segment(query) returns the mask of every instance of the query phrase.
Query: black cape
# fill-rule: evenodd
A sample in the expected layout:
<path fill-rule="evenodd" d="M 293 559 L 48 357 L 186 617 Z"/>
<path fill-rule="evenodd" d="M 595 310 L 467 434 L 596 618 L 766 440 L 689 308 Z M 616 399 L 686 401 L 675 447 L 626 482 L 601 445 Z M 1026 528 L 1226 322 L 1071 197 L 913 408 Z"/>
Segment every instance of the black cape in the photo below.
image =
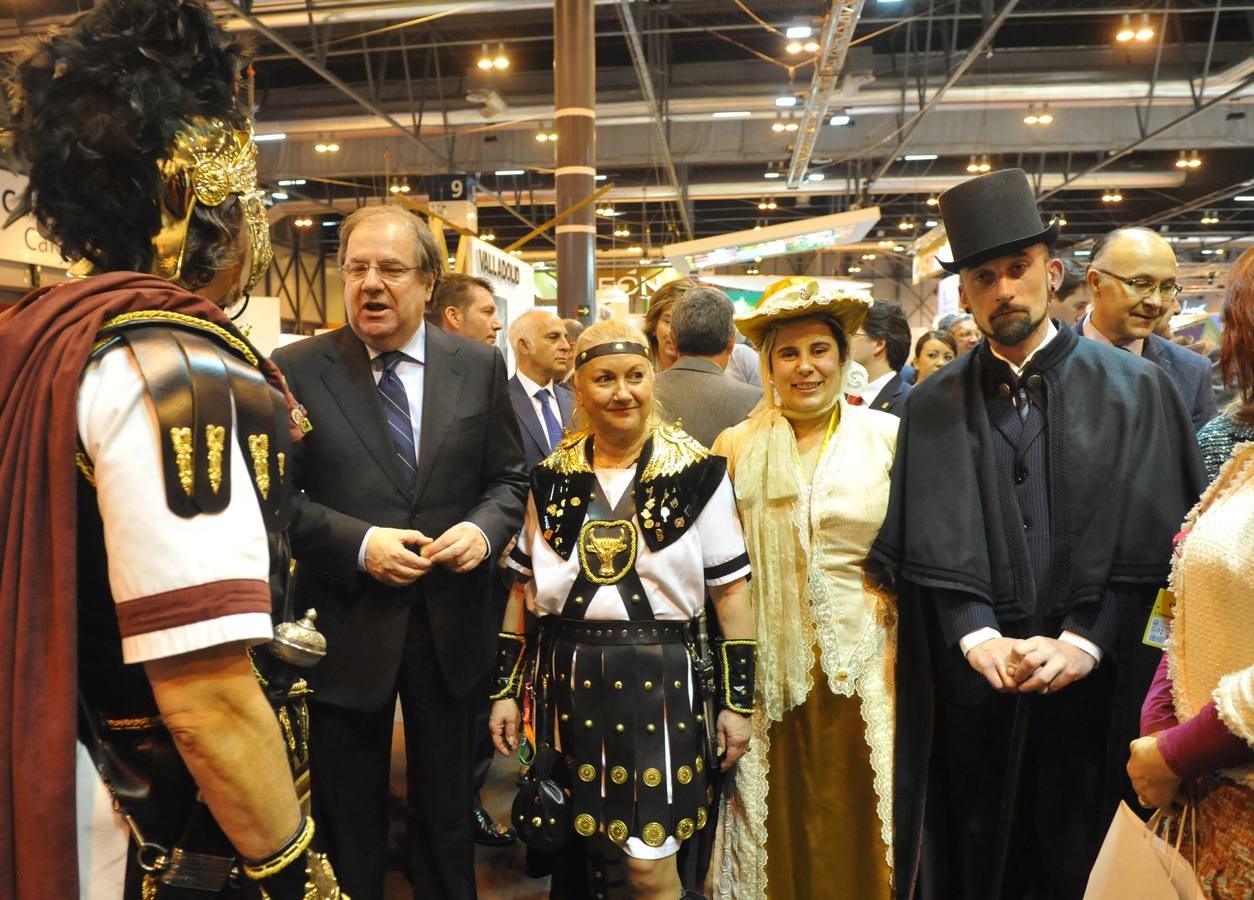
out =
<path fill-rule="evenodd" d="M 933 661 L 935 610 L 926 608 L 935 589 L 962 591 L 991 606 L 1005 634 L 1024 634 L 1027 622 L 1058 621 L 1069 612 L 1100 604 L 1108 590 L 1155 588 L 1167 582 L 1173 538 L 1206 482 L 1189 415 L 1165 372 L 1135 355 L 1079 338 L 1058 322 L 1059 334 L 1032 359 L 1021 381 L 1039 373 L 1047 400 L 1052 577 L 1034 600 L 1011 543 L 1023 540 L 1010 487 L 999 477 L 985 401 L 990 372 L 1008 372 L 984 344 L 910 392 L 900 428 L 888 512 L 868 561 L 894 575 L 899 592 L 898 709 L 895 791 L 895 879 L 898 898 L 914 897 L 919 873 L 937 666 L 967 666 L 957 651 Z M 1122 687 L 1138 705 L 1153 673 L 1151 665 Z M 1144 617 L 1125 612 L 1122 633 L 1144 626 Z M 944 510 L 943 527 L 937 527 L 937 509 Z"/>

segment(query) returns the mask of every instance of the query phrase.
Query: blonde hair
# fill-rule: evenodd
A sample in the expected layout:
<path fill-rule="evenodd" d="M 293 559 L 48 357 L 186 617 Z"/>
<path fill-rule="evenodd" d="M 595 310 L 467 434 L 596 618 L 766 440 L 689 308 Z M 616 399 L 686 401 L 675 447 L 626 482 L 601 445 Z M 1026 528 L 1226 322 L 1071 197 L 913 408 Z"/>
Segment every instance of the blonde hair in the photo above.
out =
<path fill-rule="evenodd" d="M 648 347 L 645 336 L 639 329 L 627 322 L 616 319 L 608 319 L 596 323 L 588 327 L 579 335 L 574 350 L 575 359 L 584 351 L 604 344 L 621 341 L 635 343 Z M 571 419 L 571 432 L 582 434 L 592 433 L 586 412 L 580 403 L 577 390 L 575 404 Z M 649 433 L 663 422 L 659 406 L 651 391 L 650 406 L 647 420 Z M 571 380 L 577 383 L 581 377 L 578 364 Z M 653 366 L 649 365 L 646 371 L 651 382 L 653 377 Z"/>

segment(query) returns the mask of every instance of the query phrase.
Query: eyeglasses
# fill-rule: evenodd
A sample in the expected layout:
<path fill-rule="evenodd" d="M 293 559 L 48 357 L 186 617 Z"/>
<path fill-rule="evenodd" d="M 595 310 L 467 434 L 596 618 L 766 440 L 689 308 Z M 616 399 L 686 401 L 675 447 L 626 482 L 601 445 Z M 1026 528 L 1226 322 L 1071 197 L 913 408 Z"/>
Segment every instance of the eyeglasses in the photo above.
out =
<path fill-rule="evenodd" d="M 408 267 L 390 263 L 379 264 L 359 262 L 349 262 L 340 268 L 346 280 L 354 282 L 364 280 L 372 268 L 377 269 L 380 277 L 385 282 L 395 284 L 401 283 L 422 267 L 415 266 Z"/>
<path fill-rule="evenodd" d="M 1108 276 L 1125 285 L 1134 296 L 1144 299 L 1157 292 L 1166 300 L 1175 300 L 1183 290 L 1182 286 L 1175 282 L 1165 282 L 1159 283 L 1145 277 L 1127 278 L 1100 268 L 1094 267 L 1099 272 Z"/>

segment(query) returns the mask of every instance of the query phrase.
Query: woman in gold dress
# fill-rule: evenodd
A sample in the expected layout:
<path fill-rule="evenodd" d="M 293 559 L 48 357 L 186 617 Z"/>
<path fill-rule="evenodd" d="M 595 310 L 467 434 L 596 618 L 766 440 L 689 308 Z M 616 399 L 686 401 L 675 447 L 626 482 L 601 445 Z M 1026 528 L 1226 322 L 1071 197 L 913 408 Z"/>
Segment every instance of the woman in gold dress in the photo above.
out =
<path fill-rule="evenodd" d="M 727 458 L 754 573 L 750 586 L 759 640 L 756 712 L 751 745 L 725 790 L 713 876 L 715 897 L 823 900 L 827 898 L 887 898 L 891 894 L 893 675 L 896 623 L 895 597 L 867 581 L 862 564 L 885 516 L 898 420 L 889 414 L 846 403 L 840 391 L 849 335 L 858 329 L 872 301 L 868 296 L 821 291 L 816 282 L 792 279 L 773 288 L 754 311 L 737 319 L 737 327 L 759 347 L 767 405 L 745 422 L 722 433 L 713 449 Z"/>

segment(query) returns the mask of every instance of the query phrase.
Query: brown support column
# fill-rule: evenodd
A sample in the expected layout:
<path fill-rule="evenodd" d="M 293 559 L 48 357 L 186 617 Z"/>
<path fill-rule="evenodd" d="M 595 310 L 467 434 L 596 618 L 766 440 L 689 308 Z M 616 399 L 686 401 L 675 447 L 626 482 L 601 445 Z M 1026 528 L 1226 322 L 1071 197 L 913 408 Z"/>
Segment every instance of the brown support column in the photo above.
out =
<path fill-rule="evenodd" d="M 595 185 L 595 83 L 594 0 L 554 0 L 554 75 L 557 140 L 556 149 L 556 202 L 559 215 L 592 193 Z M 578 318 L 586 324 L 591 323 L 595 292 L 595 213 L 593 205 L 587 205 L 556 226 L 558 314 L 564 318 Z M 580 306 L 589 311 L 579 315 Z"/>

